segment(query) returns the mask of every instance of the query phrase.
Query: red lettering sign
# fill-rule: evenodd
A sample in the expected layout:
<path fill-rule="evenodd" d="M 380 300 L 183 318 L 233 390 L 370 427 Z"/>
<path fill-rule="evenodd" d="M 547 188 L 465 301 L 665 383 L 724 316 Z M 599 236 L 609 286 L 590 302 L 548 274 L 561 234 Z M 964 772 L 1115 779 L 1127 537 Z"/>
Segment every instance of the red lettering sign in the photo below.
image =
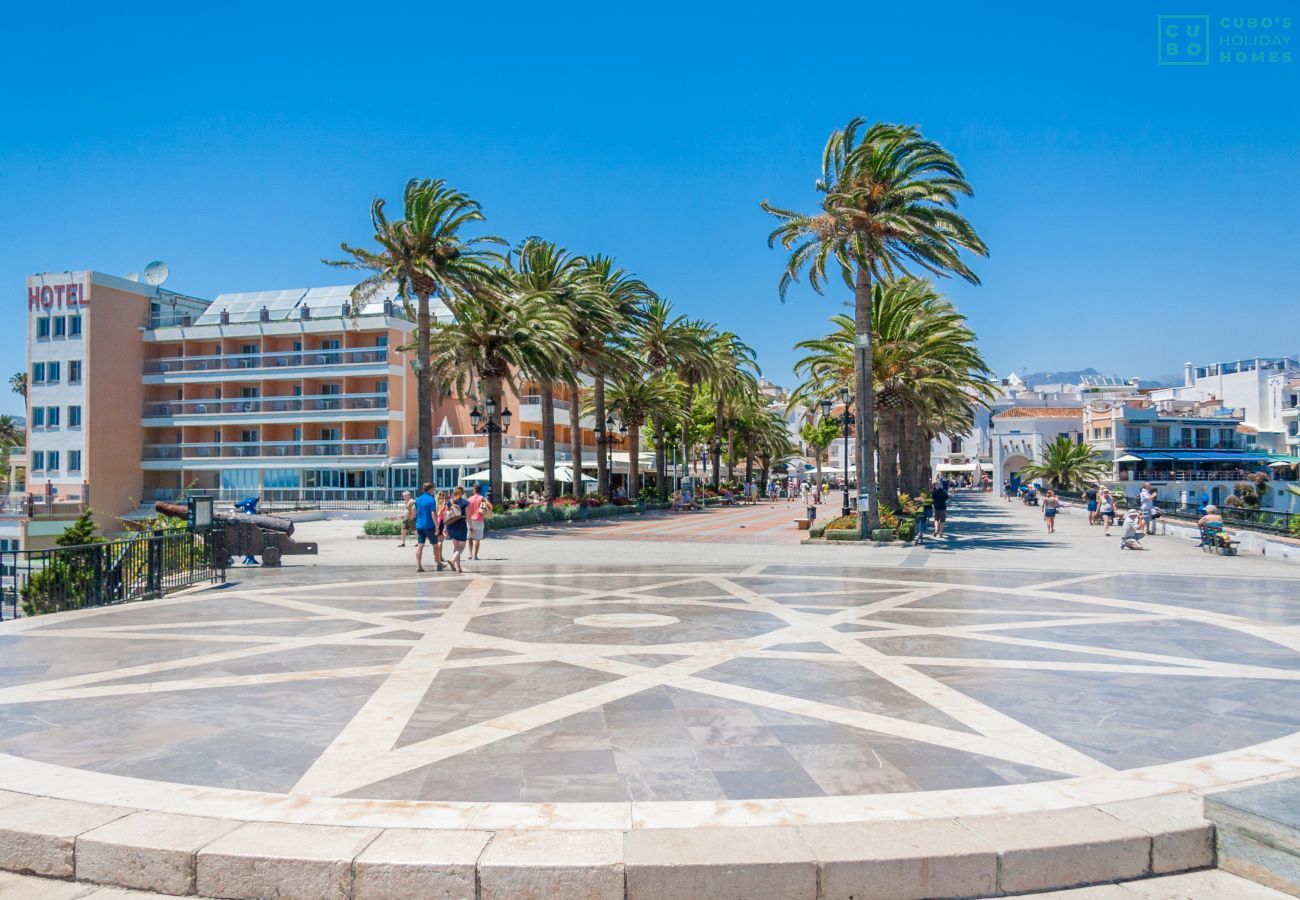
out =
<path fill-rule="evenodd" d="M 55 308 L 68 308 L 83 307 L 87 305 L 86 284 L 73 282 L 61 284 L 34 286 L 28 287 L 28 303 L 29 311 L 43 311 Z"/>
<path fill-rule="evenodd" d="M 49 286 L 43 286 L 41 289 L 41 305 L 45 308 L 50 308 L 53 304 L 53 289 Z"/>
<path fill-rule="evenodd" d="M 40 305 L 40 289 L 37 287 L 29 287 L 28 292 L 29 310 L 38 309 Z"/>

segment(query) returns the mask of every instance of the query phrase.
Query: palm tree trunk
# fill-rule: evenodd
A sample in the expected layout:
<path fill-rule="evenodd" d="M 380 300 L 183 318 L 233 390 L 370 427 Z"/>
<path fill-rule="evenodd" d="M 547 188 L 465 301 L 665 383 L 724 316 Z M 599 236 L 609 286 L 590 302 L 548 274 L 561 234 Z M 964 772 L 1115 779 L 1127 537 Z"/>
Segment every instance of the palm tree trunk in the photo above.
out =
<path fill-rule="evenodd" d="M 866 515 L 859 515 L 860 533 L 863 540 L 869 538 L 872 530 L 879 527 L 879 519 L 873 447 L 875 428 L 874 392 L 872 384 L 872 288 L 870 267 L 864 261 L 858 261 L 854 295 L 855 305 L 855 330 L 858 344 L 855 355 L 855 373 L 857 432 L 858 483 L 860 496 L 867 504 Z"/>
<path fill-rule="evenodd" d="M 823 448 L 812 446 L 814 452 L 815 460 L 815 467 L 816 483 L 820 497 L 820 490 L 823 482 L 822 465 L 822 460 Z"/>
<path fill-rule="evenodd" d="M 556 451 L 555 442 L 554 387 L 550 382 L 543 381 L 540 386 L 540 390 L 543 449 L 542 447 L 545 501 L 548 508 L 552 506 L 556 495 L 555 482 Z"/>
<path fill-rule="evenodd" d="M 899 421 L 900 428 L 899 449 L 899 492 L 912 497 L 916 495 L 917 456 L 914 408 L 909 404 L 905 404 L 901 409 Z"/>
<path fill-rule="evenodd" d="M 899 416 L 897 410 L 887 407 L 878 420 L 880 454 L 879 452 L 878 494 L 880 507 L 892 510 L 896 507 L 898 499 L 898 463 L 900 438 L 899 429 Z"/>
<path fill-rule="evenodd" d="M 729 429 L 727 442 L 728 448 L 728 480 L 734 482 L 736 456 L 735 447 L 735 432 L 734 427 Z"/>
<path fill-rule="evenodd" d="M 712 487 L 716 491 L 720 488 L 721 474 L 720 469 L 721 465 L 722 433 L 724 418 L 724 404 L 720 397 L 715 406 L 714 434 L 711 446 L 712 480 Z"/>
<path fill-rule="evenodd" d="M 597 375 L 594 380 L 593 396 L 594 406 L 594 416 L 597 429 L 603 428 L 606 417 L 605 404 L 605 382 L 603 376 Z M 598 492 L 607 499 L 611 496 L 611 475 L 607 462 L 606 455 L 598 445 L 596 453 Z"/>
<path fill-rule="evenodd" d="M 655 449 L 655 460 L 656 478 L 655 489 L 661 493 L 665 493 L 666 475 L 666 457 L 664 443 L 664 434 L 662 418 L 656 416 L 653 422 Z"/>
<path fill-rule="evenodd" d="M 417 315 L 417 415 L 418 419 L 417 438 L 417 481 L 419 486 L 432 482 L 432 447 L 433 443 L 432 376 L 430 360 L 430 314 L 428 293 L 419 293 L 417 297 L 418 310 Z"/>
<path fill-rule="evenodd" d="M 628 478 L 628 498 L 635 501 L 640 491 L 639 455 L 640 447 L 640 424 L 628 424 L 629 473 Z"/>
<path fill-rule="evenodd" d="M 572 464 L 571 468 L 573 477 L 572 492 L 575 497 L 581 497 L 584 492 L 582 477 L 581 411 L 578 401 L 578 382 L 576 378 L 571 382 L 570 417 L 570 426 L 572 446 Z"/>
<path fill-rule="evenodd" d="M 489 429 L 488 437 L 489 453 L 489 487 L 490 501 L 499 507 L 504 501 L 503 470 L 503 433 L 497 429 Z M 502 395 L 502 379 L 497 376 L 490 376 L 483 379 L 483 386 L 486 396 L 492 400 L 498 410 L 504 409 Z"/>
<path fill-rule="evenodd" d="M 682 420 L 682 443 L 681 472 L 683 476 L 692 474 L 692 459 L 690 435 L 691 421 L 691 413 L 693 398 L 693 386 L 688 384 L 686 388 L 686 392 Z"/>

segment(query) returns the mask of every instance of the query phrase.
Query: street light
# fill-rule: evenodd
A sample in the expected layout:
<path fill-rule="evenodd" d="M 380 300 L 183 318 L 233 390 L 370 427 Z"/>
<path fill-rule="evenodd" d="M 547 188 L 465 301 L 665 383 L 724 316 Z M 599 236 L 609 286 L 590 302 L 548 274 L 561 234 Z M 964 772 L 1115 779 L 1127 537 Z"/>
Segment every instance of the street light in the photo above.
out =
<path fill-rule="evenodd" d="M 508 408 L 502 408 L 498 417 L 496 400 L 490 396 L 485 400 L 486 417 L 475 404 L 469 415 L 472 429 L 476 434 L 485 434 L 489 436 L 488 446 L 489 454 L 489 471 L 496 469 L 494 464 L 497 451 L 494 442 L 490 435 L 506 433 L 510 425 L 512 414 Z M 496 486 L 489 484 L 489 499 L 491 499 L 492 489 Z"/>
<path fill-rule="evenodd" d="M 857 422 L 848 407 L 850 395 L 847 388 L 842 387 L 839 394 L 839 400 L 842 406 L 842 413 L 837 418 L 842 429 L 844 449 L 842 462 L 844 470 L 842 515 L 846 517 L 850 515 L 850 505 L 848 471 L 849 437 L 849 427 Z M 834 403 L 830 398 L 824 398 L 819 402 L 825 418 L 832 418 L 831 413 Z"/>
<path fill-rule="evenodd" d="M 616 422 L 611 413 L 605 420 L 603 427 L 598 423 L 595 429 L 595 442 L 598 448 L 604 447 L 607 455 L 607 469 L 612 482 L 613 466 L 612 454 L 614 446 L 620 442 L 620 438 L 615 433 Z M 617 429 L 619 434 L 626 438 L 628 431 L 626 423 L 622 423 Z M 581 477 L 580 473 L 575 473 L 575 478 Z"/>

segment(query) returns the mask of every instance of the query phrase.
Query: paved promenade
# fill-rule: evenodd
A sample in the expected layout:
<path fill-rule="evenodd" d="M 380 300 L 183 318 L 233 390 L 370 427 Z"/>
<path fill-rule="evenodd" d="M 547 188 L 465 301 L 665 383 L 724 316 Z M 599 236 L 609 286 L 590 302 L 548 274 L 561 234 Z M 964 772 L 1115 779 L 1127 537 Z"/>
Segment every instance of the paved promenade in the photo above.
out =
<path fill-rule="evenodd" d="M 465 575 L 414 574 L 410 548 L 357 538 L 358 521 L 304 524 L 302 537 L 321 541 L 321 554 L 275 570 L 234 568 L 229 585 L 150 602 L 5 623 L 0 646 L 0 867 L 80 879 L 85 872 L 137 872 L 121 854 L 172 848 L 135 887 L 181 884 L 215 896 L 391 896 L 362 886 L 366 870 L 425 872 L 436 847 L 473 896 L 748 897 L 810 897 L 834 883 L 862 896 L 863 871 L 912 887 L 891 896 L 984 895 L 1184 871 L 1213 863 L 1199 796 L 1225 786 L 1300 772 L 1300 604 L 1293 565 L 1254 557 L 1213 558 L 1174 538 L 1150 537 L 1151 553 L 1128 553 L 1072 512 L 1047 536 L 1033 510 L 972 494 L 955 504 L 950 539 L 907 549 L 770 543 L 789 507 L 726 510 L 494 535 Z M 45 835 L 38 843 L 5 844 L 4 834 Z"/>

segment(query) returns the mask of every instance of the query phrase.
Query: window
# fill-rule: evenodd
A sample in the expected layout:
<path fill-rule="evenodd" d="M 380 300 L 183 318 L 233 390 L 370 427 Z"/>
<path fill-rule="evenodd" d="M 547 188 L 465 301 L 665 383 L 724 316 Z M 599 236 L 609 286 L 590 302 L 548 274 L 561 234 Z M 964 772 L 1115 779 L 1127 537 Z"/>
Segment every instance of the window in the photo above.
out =
<path fill-rule="evenodd" d="M 341 345 L 339 339 L 323 339 L 321 343 L 321 350 L 339 350 Z"/>
<path fill-rule="evenodd" d="M 56 406 L 51 406 L 46 408 L 46 423 L 48 427 L 58 427 L 60 423 L 60 407 Z"/>
<path fill-rule="evenodd" d="M 81 451 L 69 451 L 68 458 L 68 467 L 67 471 L 72 472 L 81 472 Z"/>
<path fill-rule="evenodd" d="M 962 438 L 959 436 L 951 436 L 950 439 L 951 454 L 960 454 L 962 451 Z"/>
<path fill-rule="evenodd" d="M 388 335 L 378 335 L 375 339 L 375 346 L 381 348 L 386 348 L 388 345 Z"/>
<path fill-rule="evenodd" d="M 1153 443 L 1156 448 L 1168 448 L 1170 445 L 1170 428 L 1167 426 L 1156 426 L 1153 430 Z"/>
<path fill-rule="evenodd" d="M 256 443 L 259 439 L 259 433 L 257 429 L 247 429 L 241 431 L 241 437 L 240 439 L 242 443 Z"/>
<path fill-rule="evenodd" d="M 45 468 L 45 455 L 43 451 L 33 451 L 31 455 L 31 467 L 33 471 L 43 471 Z"/>
<path fill-rule="evenodd" d="M 60 363 L 56 361 L 51 361 L 46 364 L 46 382 L 51 384 L 58 383 L 60 379 Z"/>
<path fill-rule="evenodd" d="M 37 319 L 36 323 L 38 339 L 48 339 L 50 335 L 50 319 L 47 317 L 42 317 Z"/>
<path fill-rule="evenodd" d="M 45 407 L 34 406 L 31 410 L 32 420 L 32 427 L 37 428 L 43 428 L 45 424 Z"/>
<path fill-rule="evenodd" d="M 386 440 L 388 436 L 388 426 L 375 426 L 375 440 Z"/>
<path fill-rule="evenodd" d="M 53 337 L 65 337 L 67 333 L 67 321 L 65 317 L 61 316 L 53 318 Z"/>
<path fill-rule="evenodd" d="M 45 363 L 41 362 L 33 363 L 31 380 L 33 384 L 44 384 L 46 379 L 46 368 Z"/>
<path fill-rule="evenodd" d="M 79 384 L 82 380 L 82 360 L 70 360 L 68 363 L 68 384 Z"/>
<path fill-rule="evenodd" d="M 68 316 L 68 335 L 71 337 L 80 337 L 82 334 L 82 319 L 80 314 Z"/>
<path fill-rule="evenodd" d="M 59 470 L 59 464 L 60 460 L 58 451 L 48 451 L 46 457 L 47 471 L 56 472 Z"/>
<path fill-rule="evenodd" d="M 1124 432 L 1125 447 L 1130 447 L 1141 446 L 1141 429 L 1134 427 L 1125 427 Z"/>
<path fill-rule="evenodd" d="M 82 407 L 78 405 L 69 405 L 67 419 L 69 428 L 80 428 L 82 423 Z"/>

